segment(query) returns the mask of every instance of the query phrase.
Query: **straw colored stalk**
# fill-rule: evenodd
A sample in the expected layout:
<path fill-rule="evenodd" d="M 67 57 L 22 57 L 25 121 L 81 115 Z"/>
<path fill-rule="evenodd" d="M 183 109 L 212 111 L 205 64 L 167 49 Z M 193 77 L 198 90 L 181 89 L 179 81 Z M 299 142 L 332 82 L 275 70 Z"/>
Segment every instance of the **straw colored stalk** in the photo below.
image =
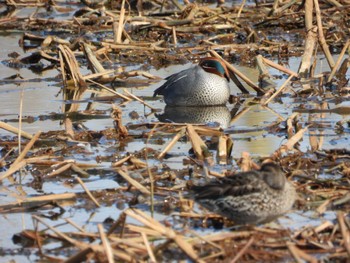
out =
<path fill-rule="evenodd" d="M 236 122 L 243 116 L 248 112 L 250 111 L 251 107 L 249 106 L 250 107 L 245 107 L 230 120 L 230 125 L 232 125 Z"/>
<path fill-rule="evenodd" d="M 88 44 L 87 43 L 83 43 L 83 50 L 90 66 L 90 68 L 94 73 L 98 72 L 99 73 L 105 73 L 102 75 L 102 78 L 107 75 L 106 72 L 106 71 L 102 65 L 97 59 L 95 55 Z"/>
<path fill-rule="evenodd" d="M 84 183 L 81 179 L 81 178 L 77 176 L 76 179 L 83 188 L 85 192 L 86 192 L 89 197 L 94 203 L 97 207 L 100 207 L 100 205 L 96 199 L 94 197 L 87 187 L 86 187 Z"/>
<path fill-rule="evenodd" d="M 282 66 L 283 65 L 280 65 L 268 59 L 262 57 L 263 62 L 269 66 L 274 68 L 278 70 L 294 77 L 298 77 L 298 74 L 295 72 Z"/>
<path fill-rule="evenodd" d="M 61 167 L 46 175 L 47 178 L 50 178 L 58 175 L 70 169 L 72 165 L 72 163 L 67 163 L 63 162 Z"/>
<path fill-rule="evenodd" d="M 146 234 L 142 232 L 141 234 L 144 242 L 147 249 L 148 254 L 151 261 L 152 262 L 157 262 L 151 247 L 148 241 L 147 236 Z"/>
<path fill-rule="evenodd" d="M 112 248 L 108 239 L 105 233 L 105 232 L 104 228 L 102 224 L 98 224 L 98 228 L 99 232 L 103 247 L 104 247 L 105 253 L 105 254 L 107 258 L 108 263 L 114 263 L 114 259 L 112 251 Z"/>
<path fill-rule="evenodd" d="M 6 172 L 0 173 L 0 182 L 11 175 L 19 170 L 27 164 L 25 160 L 23 160 L 21 161 L 15 165 L 11 165 L 9 169 Z"/>
<path fill-rule="evenodd" d="M 335 65 L 333 58 L 331 54 L 324 35 L 323 30 L 321 13 L 319 5 L 319 0 L 314 0 L 314 5 L 316 13 L 316 18 L 318 30 L 318 33 L 319 41 L 325 55 L 330 68 L 333 70 L 333 69 Z"/>
<path fill-rule="evenodd" d="M 19 133 L 20 132 L 21 132 L 21 136 L 26 138 L 28 139 L 32 139 L 33 137 L 34 136 L 22 130 L 21 131 L 17 128 L 10 125 L 4 122 L 0 121 L 0 129 L 2 129 L 6 130 L 10 132 L 18 135 Z"/>
<path fill-rule="evenodd" d="M 317 36 L 317 28 L 318 27 L 314 26 L 307 32 L 307 36 L 306 38 L 304 52 L 302 56 L 301 62 L 299 67 L 298 72 L 300 76 L 306 78 L 310 73 L 310 68 L 312 63 L 312 59 L 316 44 Z"/>
<path fill-rule="evenodd" d="M 304 128 L 299 130 L 296 134 L 292 136 L 289 140 L 278 149 L 277 149 L 273 155 L 277 157 L 279 155 L 293 149 L 294 145 L 300 140 L 302 139 L 304 134 L 308 129 L 309 126 L 308 126 Z M 274 159 L 273 157 L 272 159 Z"/>
<path fill-rule="evenodd" d="M 320 225 L 316 227 L 312 227 L 314 228 L 307 230 L 309 231 L 305 231 L 301 234 L 302 238 L 311 240 L 309 238 L 313 235 L 317 234 L 323 231 L 328 228 L 333 228 L 334 226 L 334 224 L 333 223 L 329 221 L 325 221 Z"/>
<path fill-rule="evenodd" d="M 13 164 L 14 165 L 15 165 L 23 160 L 26 155 L 32 147 L 36 141 L 37 141 L 41 134 L 41 131 L 38 131 L 35 135 L 35 136 L 31 138 L 31 139 L 25 147 L 21 153 L 17 158 Z"/>
<path fill-rule="evenodd" d="M 318 261 L 316 258 L 308 254 L 297 248 L 295 244 L 291 242 L 287 242 L 287 246 L 293 257 L 296 261 L 296 262 L 301 263 L 305 262 L 305 261 L 313 263 L 317 263 Z"/>
<path fill-rule="evenodd" d="M 52 231 L 60 238 L 67 241 L 68 242 L 74 246 L 79 248 L 83 250 L 89 248 L 94 252 L 105 253 L 105 250 L 103 246 L 99 245 L 93 245 L 78 241 L 71 238 L 65 234 L 59 231 L 54 227 L 48 224 L 43 220 L 39 217 L 34 215 L 33 218 L 35 220 L 46 226 L 46 227 Z M 123 251 L 115 249 L 112 251 L 114 256 L 123 260 L 128 261 L 132 261 L 133 259 L 132 257 L 127 254 Z"/>
<path fill-rule="evenodd" d="M 188 124 L 190 125 L 187 125 L 187 133 L 191 141 L 193 149 L 198 159 L 203 160 L 204 158 L 204 152 L 207 152 L 208 150 L 206 145 L 200 137 L 195 131 L 192 125 Z"/>
<path fill-rule="evenodd" d="M 87 89 L 87 85 L 79 69 L 79 65 L 72 51 L 69 47 L 62 45 L 58 46 L 59 51 L 61 68 L 61 72 L 63 77 L 64 87 L 63 97 L 64 101 L 69 100 L 80 100 L 82 95 L 85 91 Z M 62 104 L 62 112 L 74 112 L 79 108 L 79 104 L 75 103 L 70 105 L 68 104 Z M 68 83 L 70 79 L 67 79 L 68 74 L 70 77 L 74 84 L 75 90 L 68 89 L 69 83 Z"/>
<path fill-rule="evenodd" d="M 241 257 L 245 254 L 249 247 L 253 244 L 254 240 L 254 239 L 253 235 L 249 240 L 244 246 L 235 256 L 230 262 L 231 263 L 233 263 L 238 262 Z"/>
<path fill-rule="evenodd" d="M 131 231 L 139 233 L 144 233 L 157 239 L 163 238 L 163 236 L 158 231 L 144 227 L 132 225 L 127 225 L 127 228 Z"/>
<path fill-rule="evenodd" d="M 256 91 L 261 94 L 263 94 L 266 92 L 263 90 L 254 83 L 247 77 L 233 66 L 221 57 L 216 51 L 212 50 L 210 50 L 211 55 L 219 59 L 221 59 L 228 69 L 239 77 L 243 80 L 251 87 Z"/>
<path fill-rule="evenodd" d="M 242 172 L 243 170 L 243 172 L 250 171 L 252 168 L 252 160 L 249 153 L 247 152 L 242 152 L 241 157 L 239 161 L 239 164 Z"/>
<path fill-rule="evenodd" d="M 219 136 L 223 135 L 223 132 L 221 130 L 217 130 L 221 128 L 217 128 L 215 129 L 207 127 L 193 126 L 195 130 L 199 135 L 210 136 Z"/>
<path fill-rule="evenodd" d="M 0 210 L 4 210 L 13 208 L 28 207 L 36 206 L 40 204 L 55 201 L 55 202 L 59 201 L 72 199 L 76 198 L 76 194 L 72 193 L 67 193 L 63 194 L 54 194 L 41 196 L 25 198 L 26 199 L 18 199 L 16 202 L 3 205 L 0 205 Z"/>
<path fill-rule="evenodd" d="M 288 139 L 290 139 L 294 134 L 293 124 L 293 120 L 297 118 L 297 117 L 301 115 L 300 114 L 295 112 L 296 113 L 294 113 L 290 116 L 288 117 L 286 122 L 287 124 L 287 129 Z"/>
<path fill-rule="evenodd" d="M 281 86 L 270 98 L 265 101 L 260 102 L 263 103 L 261 104 L 265 106 L 266 105 L 280 93 L 284 90 L 287 85 L 293 77 L 293 75 L 290 75 L 289 77 Z"/>
<path fill-rule="evenodd" d="M 143 104 L 144 105 L 149 108 L 153 111 L 157 111 L 158 110 L 147 103 L 143 100 L 133 94 L 132 94 L 128 91 L 125 89 L 122 90 L 127 94 L 127 95 Z"/>
<path fill-rule="evenodd" d="M 125 0 L 123 0 L 122 3 L 118 24 L 118 27 L 114 30 L 117 32 L 114 32 L 114 39 L 116 44 L 121 43 L 122 43 L 122 39 L 121 39 L 124 26 L 123 27 L 124 22 L 125 12 Z"/>
<path fill-rule="evenodd" d="M 125 100 L 126 101 L 131 101 L 132 99 L 116 91 L 113 91 L 115 90 L 109 88 L 104 85 L 94 81 L 91 79 L 87 79 L 87 81 L 92 83 L 113 94 L 116 95 L 121 98 Z M 83 78 L 88 78 L 88 76 L 87 76 Z M 98 74 L 93 74 L 96 75 Z"/>
<path fill-rule="evenodd" d="M 336 71 L 338 68 L 343 58 L 345 53 L 348 49 L 350 44 L 350 40 L 347 40 L 347 41 L 342 50 L 340 54 L 339 55 L 338 59 L 329 76 L 327 80 L 327 83 L 330 83 L 334 76 Z"/>
<path fill-rule="evenodd" d="M 138 182 L 129 176 L 128 173 L 127 173 L 120 169 L 115 170 L 128 182 L 134 187 L 140 191 L 142 193 L 147 195 L 151 195 L 151 193 L 146 187 L 142 185 Z"/>
<path fill-rule="evenodd" d="M 344 212 L 340 211 L 337 214 L 337 218 L 342 236 L 343 238 L 343 242 L 342 242 L 345 249 L 347 253 L 349 258 L 350 258 L 350 233 L 348 227 L 345 223 L 345 216 Z"/>
<path fill-rule="evenodd" d="M 184 136 L 186 131 L 185 128 L 182 128 L 173 138 L 168 144 L 162 152 L 158 155 L 158 159 L 162 159 L 168 151 L 170 151 L 174 145 L 175 145 L 178 140 Z"/>
<path fill-rule="evenodd" d="M 87 258 L 88 254 L 92 253 L 93 251 L 91 247 L 86 247 L 86 248 L 81 250 L 77 253 L 70 257 L 63 262 L 68 263 L 70 263 L 85 262 Z"/>
<path fill-rule="evenodd" d="M 202 261 L 201 261 L 191 245 L 183 239 L 183 237 L 179 235 L 173 230 L 164 226 L 157 221 L 141 211 L 136 209 L 129 209 L 125 211 L 127 215 L 137 220 L 153 230 L 157 231 L 163 236 L 165 236 L 170 239 L 174 241 L 191 259 L 197 262 L 204 262 Z"/>

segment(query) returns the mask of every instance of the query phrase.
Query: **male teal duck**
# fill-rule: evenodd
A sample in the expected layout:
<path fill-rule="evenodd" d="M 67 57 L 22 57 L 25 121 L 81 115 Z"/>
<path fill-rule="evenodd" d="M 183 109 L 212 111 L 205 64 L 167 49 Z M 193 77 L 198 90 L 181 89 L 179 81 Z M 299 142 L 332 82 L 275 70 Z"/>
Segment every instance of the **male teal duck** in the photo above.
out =
<path fill-rule="evenodd" d="M 261 169 L 257 171 L 252 171 L 244 172 L 218 179 L 216 181 L 203 186 L 195 186 L 190 189 L 194 192 L 194 199 L 209 210 L 228 218 L 232 220 L 237 224 L 262 224 L 273 220 L 282 215 L 292 208 L 296 197 L 296 192 L 294 186 L 286 179 L 285 175 L 279 166 L 274 163 L 267 163 L 262 165 Z"/>
<path fill-rule="evenodd" d="M 224 63 L 219 59 L 212 57 L 207 57 L 202 59 L 201 59 L 199 64 L 190 68 L 174 74 L 166 78 L 167 81 L 161 86 L 154 91 L 154 97 L 157 95 L 163 95 L 165 103 L 170 106 L 210 106 L 225 105 L 230 97 L 229 80 L 229 73 Z"/>

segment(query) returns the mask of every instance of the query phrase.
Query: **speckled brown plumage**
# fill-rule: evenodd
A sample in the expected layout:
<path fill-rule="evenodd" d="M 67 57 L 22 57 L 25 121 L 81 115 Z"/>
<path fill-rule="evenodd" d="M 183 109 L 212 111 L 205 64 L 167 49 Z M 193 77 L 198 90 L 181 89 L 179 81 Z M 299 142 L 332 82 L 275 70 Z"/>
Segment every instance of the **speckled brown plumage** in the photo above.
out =
<path fill-rule="evenodd" d="M 233 220 L 236 224 L 259 224 L 271 221 L 290 210 L 293 205 L 296 198 L 296 194 L 294 186 L 286 179 L 285 175 L 279 166 L 273 163 L 262 164 L 261 170 L 245 172 L 223 178 L 217 179 L 216 181 L 203 186 L 196 186 L 191 189 L 194 193 L 194 199 L 209 210 Z"/>

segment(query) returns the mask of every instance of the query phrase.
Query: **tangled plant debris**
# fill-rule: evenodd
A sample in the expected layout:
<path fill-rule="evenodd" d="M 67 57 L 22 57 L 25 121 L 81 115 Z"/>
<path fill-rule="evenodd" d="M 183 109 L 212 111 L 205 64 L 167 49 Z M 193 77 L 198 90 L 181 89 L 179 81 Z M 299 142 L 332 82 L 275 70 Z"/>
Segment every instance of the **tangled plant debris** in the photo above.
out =
<path fill-rule="evenodd" d="M 68 3 L 64 1 L 15 1 L 1 2 L 0 30 L 7 32 L 22 31 L 19 44 L 26 54 L 8 53 L 9 58 L 2 61 L 6 67 L 19 70 L 25 68 L 40 77 L 24 78 L 20 73 L 0 79 L 1 87 L 53 81 L 61 88 L 62 105 L 61 112 L 37 116 L 22 116 L 21 111 L 18 119 L 1 118 L 0 129 L 16 135 L 0 137 L 1 194 L 15 197 L 12 202 L 1 203 L 0 210 L 3 221 L 9 215 L 20 212 L 31 216 L 34 225 L 13 234 L 12 242 L 22 249 L 21 253 L 35 255 L 36 261 L 51 260 L 71 262 L 92 261 L 100 262 L 129 261 L 168 261 L 189 260 L 203 262 L 211 260 L 236 262 L 267 261 L 345 261 L 350 259 L 350 234 L 349 201 L 350 197 L 349 128 L 348 86 L 350 7 L 345 0 L 316 0 L 275 2 L 195 1 L 85 1 Z M 299 197 L 292 212 L 282 219 L 287 223 L 252 226 L 238 226 L 227 219 L 211 213 L 187 198 L 186 194 L 191 185 L 205 182 L 211 179 L 259 168 L 262 161 L 274 161 L 282 167 L 297 190 Z M 151 96 L 137 95 L 135 90 L 147 89 L 162 79 L 149 71 L 171 65 L 197 61 L 204 56 L 213 56 L 224 62 L 239 93 L 231 95 L 229 109 L 208 109 L 223 112 L 225 120 L 201 118 L 197 121 L 167 122 L 175 116 L 193 116 L 198 110 L 162 110 Z M 259 130 L 283 138 L 279 146 L 264 156 L 248 150 L 239 151 L 236 145 L 239 140 L 255 140 L 244 137 L 245 133 Z M 272 112 L 276 120 L 244 129 L 235 125 L 256 108 Z M 64 129 L 31 134 L 22 129 L 22 122 L 34 123 L 49 119 L 61 123 Z M 108 118 L 113 127 L 94 130 L 83 127 L 84 120 Z M 81 209 L 95 215 L 107 210 L 109 215 L 102 220 L 80 220 Z M 252 80 L 235 65 L 258 67 L 258 81 Z M 321 56 L 325 58 L 330 71 L 315 72 Z M 287 63 L 291 57 L 301 57 L 298 70 L 291 69 Z M 108 186 L 97 189 L 90 185 L 108 178 Z M 58 193 L 46 188 L 45 184 L 59 185 L 64 190 Z M 57 71 L 59 75 L 50 79 L 41 76 L 48 71 Z M 10 258 L 16 251 L 1 249 L 1 255 Z M 170 159 L 181 159 L 181 164 L 173 169 Z M 298 217 L 303 217 L 313 223 L 297 223 Z M 330 114 L 338 114 L 344 117 L 337 121 Z M 149 121 L 148 116 L 157 116 L 160 121 Z M 128 109 L 130 104 L 136 104 L 137 111 Z M 129 114 L 131 122 L 125 121 L 125 111 Z M 283 105 L 277 112 L 273 104 Z M 95 107 L 99 103 L 104 105 L 103 110 Z M 19 185 L 31 191 L 18 190 Z M 323 144 L 332 136 L 328 146 Z"/>

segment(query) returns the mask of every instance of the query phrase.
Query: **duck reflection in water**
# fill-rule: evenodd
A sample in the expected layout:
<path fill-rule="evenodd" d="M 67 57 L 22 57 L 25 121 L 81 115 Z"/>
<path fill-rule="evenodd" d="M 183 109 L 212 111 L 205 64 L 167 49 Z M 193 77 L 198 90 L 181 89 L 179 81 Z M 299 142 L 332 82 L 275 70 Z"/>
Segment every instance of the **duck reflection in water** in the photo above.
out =
<path fill-rule="evenodd" d="M 221 106 L 199 107 L 181 107 L 165 106 L 164 113 L 160 114 L 155 114 L 159 121 L 164 122 L 186 123 L 197 124 L 207 124 L 216 123 L 222 128 L 227 128 L 233 115 L 226 106 Z"/>

